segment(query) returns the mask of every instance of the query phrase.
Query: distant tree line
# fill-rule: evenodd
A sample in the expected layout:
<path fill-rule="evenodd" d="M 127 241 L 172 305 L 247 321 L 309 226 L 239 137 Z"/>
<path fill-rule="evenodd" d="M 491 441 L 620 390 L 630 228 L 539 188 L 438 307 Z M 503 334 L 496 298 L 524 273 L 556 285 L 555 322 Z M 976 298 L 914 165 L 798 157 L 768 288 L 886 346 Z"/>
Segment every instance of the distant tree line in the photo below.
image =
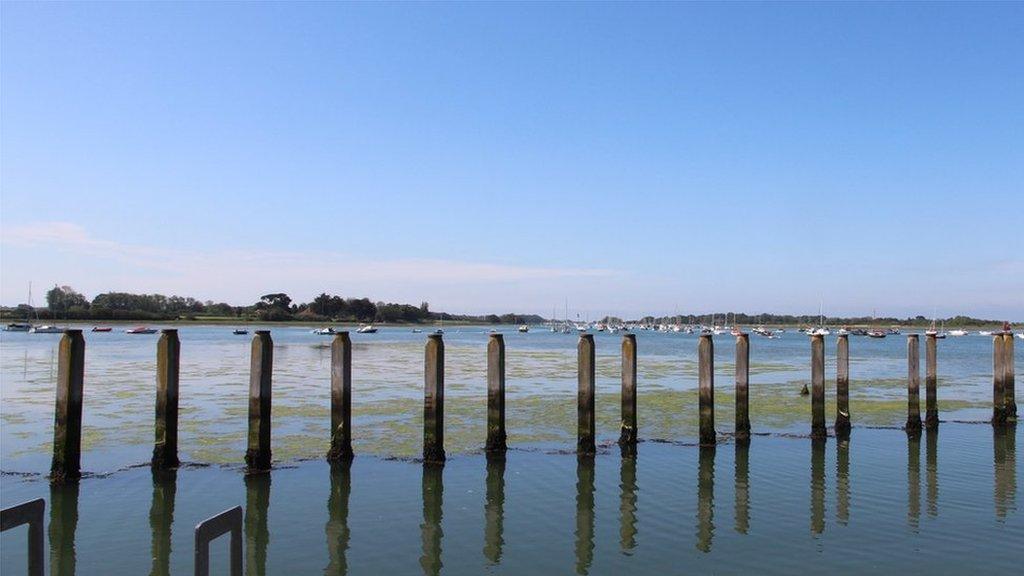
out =
<path fill-rule="evenodd" d="M 221 318 L 275 322 L 282 321 L 420 323 L 442 321 L 492 323 L 539 323 L 545 321 L 541 316 L 512 314 L 479 316 L 459 315 L 430 311 L 427 301 L 417 305 L 380 302 L 374 302 L 367 298 L 354 298 L 322 293 L 307 303 L 296 303 L 286 293 L 271 293 L 261 296 L 260 300 L 248 306 L 234 306 L 223 302 L 203 301 L 190 297 L 110 292 L 98 294 L 91 301 L 69 286 L 55 286 L 46 293 L 47 308 L 33 308 L 24 303 L 14 308 L 0 308 L 4 319 L 34 318 L 52 320 L 195 320 Z"/>

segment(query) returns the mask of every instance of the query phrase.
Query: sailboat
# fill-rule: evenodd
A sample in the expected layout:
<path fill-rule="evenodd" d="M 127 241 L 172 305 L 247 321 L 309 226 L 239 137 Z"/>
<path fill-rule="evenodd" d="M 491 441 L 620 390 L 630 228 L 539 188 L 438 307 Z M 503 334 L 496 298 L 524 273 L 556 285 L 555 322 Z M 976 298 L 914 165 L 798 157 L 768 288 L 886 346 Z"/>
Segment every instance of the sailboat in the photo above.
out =
<path fill-rule="evenodd" d="M 810 330 L 806 333 L 813 336 L 816 335 L 823 335 L 821 336 L 829 335 L 831 332 L 825 327 L 824 322 L 823 309 L 823 305 L 820 304 L 819 309 L 819 326 Z"/>
<path fill-rule="evenodd" d="M 32 304 L 32 292 L 31 283 L 29 284 L 28 306 L 30 311 L 26 313 L 25 322 L 13 322 L 6 325 L 3 330 L 7 332 L 31 332 L 33 327 L 31 316 L 29 315 L 34 314 L 35 310 Z"/>

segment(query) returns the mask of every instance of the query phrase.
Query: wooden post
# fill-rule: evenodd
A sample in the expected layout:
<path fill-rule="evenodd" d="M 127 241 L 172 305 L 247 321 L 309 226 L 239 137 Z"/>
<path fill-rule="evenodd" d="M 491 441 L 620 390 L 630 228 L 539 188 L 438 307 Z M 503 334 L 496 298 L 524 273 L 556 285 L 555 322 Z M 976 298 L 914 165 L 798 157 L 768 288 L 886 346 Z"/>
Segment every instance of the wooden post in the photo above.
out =
<path fill-rule="evenodd" d="M 938 427 L 939 421 L 937 403 L 937 339 L 935 334 L 926 334 L 926 373 L 925 377 L 926 391 L 926 405 L 925 428 L 932 429 Z"/>
<path fill-rule="evenodd" d="M 331 442 L 326 460 L 333 461 L 348 460 L 353 459 L 351 421 L 351 360 L 352 346 L 348 331 L 342 331 L 334 336 L 331 347 Z"/>
<path fill-rule="evenodd" d="M 248 447 L 245 458 L 249 472 L 265 471 L 271 469 L 271 393 L 273 354 L 273 344 L 269 330 L 257 330 L 252 341 L 251 350 L 249 404 L 248 431 Z"/>
<path fill-rule="evenodd" d="M 736 336 L 735 385 L 735 436 L 737 440 L 749 440 L 751 427 L 749 417 L 749 334 L 742 333 Z"/>
<path fill-rule="evenodd" d="M 444 342 L 441 334 L 430 334 L 428 338 L 425 349 L 424 396 L 424 421 L 423 458 L 425 464 L 443 464 L 446 458 L 444 448 Z"/>
<path fill-rule="evenodd" d="M 492 453 L 505 452 L 507 448 L 507 436 L 505 426 L 505 346 L 503 334 L 490 334 L 487 349 L 487 384 L 488 406 L 487 434 L 485 450 Z"/>
<path fill-rule="evenodd" d="M 80 477 L 81 441 L 85 343 L 81 329 L 66 330 L 59 343 L 53 449 L 50 478 L 51 483 L 57 484 Z"/>
<path fill-rule="evenodd" d="M 714 446 L 717 441 L 714 420 L 714 348 L 712 335 L 702 334 L 699 339 L 698 350 L 699 382 L 699 430 L 700 446 Z"/>
<path fill-rule="evenodd" d="M 812 421 L 811 438 L 827 438 L 827 432 L 825 418 L 824 363 L 824 335 L 811 335 L 811 342 L 812 355 L 811 378 Z"/>
<path fill-rule="evenodd" d="M 155 469 L 167 469 L 177 467 L 180 463 L 178 457 L 178 424 L 180 345 L 177 329 L 163 329 L 157 344 L 157 389 L 155 409 L 155 443 L 150 466 Z"/>
<path fill-rule="evenodd" d="M 596 453 L 595 436 L 595 382 L 596 378 L 595 365 L 595 346 L 592 334 L 583 334 L 579 336 L 578 349 L 578 430 L 577 453 L 583 455 L 590 455 Z"/>
<path fill-rule="evenodd" d="M 920 377 L 919 362 L 920 358 L 919 349 L 919 334 L 909 334 L 907 338 L 908 376 L 908 415 L 905 427 L 906 431 L 911 434 L 916 434 L 920 432 L 922 425 L 920 413 Z"/>
<path fill-rule="evenodd" d="M 997 334 L 993 336 L 993 409 L 992 424 L 997 426 L 1006 424 L 1004 370 L 1004 348 L 1001 334 Z"/>
<path fill-rule="evenodd" d="M 836 362 L 836 380 L 837 410 L 834 428 L 837 436 L 844 436 L 849 435 L 851 429 L 849 399 L 849 346 L 848 335 L 842 334 L 837 337 Z"/>
<path fill-rule="evenodd" d="M 625 334 L 622 339 L 621 354 L 621 429 L 619 441 L 623 455 L 635 455 L 638 440 L 637 425 L 637 346 L 635 334 Z"/>
<path fill-rule="evenodd" d="M 1007 422 L 1017 422 L 1017 406 L 1015 400 L 1015 381 L 1014 348 L 1014 337 L 1013 333 L 1007 332 L 1002 335 L 1003 343 L 1003 359 L 1004 369 L 1003 373 L 1004 385 L 1004 404 Z"/>

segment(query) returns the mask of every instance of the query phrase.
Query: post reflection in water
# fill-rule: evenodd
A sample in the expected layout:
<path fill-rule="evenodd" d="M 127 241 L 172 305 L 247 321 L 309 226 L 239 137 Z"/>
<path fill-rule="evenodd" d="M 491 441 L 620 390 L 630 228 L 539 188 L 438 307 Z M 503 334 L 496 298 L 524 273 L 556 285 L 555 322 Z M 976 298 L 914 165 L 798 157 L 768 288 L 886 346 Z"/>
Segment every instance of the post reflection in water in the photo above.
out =
<path fill-rule="evenodd" d="M 824 531 L 825 521 L 825 456 L 826 438 L 812 438 L 811 471 L 811 530 L 813 534 L 820 534 Z"/>
<path fill-rule="evenodd" d="M 908 434 L 907 455 L 907 493 L 908 497 L 907 510 L 907 517 L 908 523 L 915 531 L 919 527 L 920 511 L 920 434 Z"/>
<path fill-rule="evenodd" d="M 439 574 L 443 565 L 441 557 L 443 533 L 442 525 L 443 489 L 443 464 L 428 464 L 423 464 L 422 483 L 423 521 L 421 525 L 422 553 L 419 561 L 424 574 L 433 575 Z"/>
<path fill-rule="evenodd" d="M 938 498 L 937 457 L 937 446 L 938 428 L 933 427 L 928 430 L 926 436 L 926 476 L 927 490 L 926 494 L 928 515 L 933 517 L 937 516 L 938 510 L 937 502 Z"/>
<path fill-rule="evenodd" d="M 836 448 L 836 518 L 838 523 L 842 525 L 847 525 L 849 521 L 850 493 L 849 466 L 849 447 L 850 442 L 849 435 L 844 435 L 841 437 L 837 437 Z"/>
<path fill-rule="evenodd" d="M 994 473 L 994 499 L 996 518 L 1001 521 L 1005 520 L 1008 513 L 1015 511 L 1016 475 L 1015 439 L 1016 433 L 1014 425 L 1006 427 L 993 427 Z"/>
<path fill-rule="evenodd" d="M 330 464 L 330 491 L 327 504 L 328 512 L 328 520 L 325 527 L 329 559 L 329 563 L 324 574 L 333 575 L 343 575 L 347 573 L 347 559 L 346 554 L 349 546 L 350 532 L 348 525 L 349 500 L 351 489 L 351 459 L 339 460 Z"/>
<path fill-rule="evenodd" d="M 749 528 L 749 439 L 737 439 L 735 450 L 735 477 L 734 482 L 735 504 L 735 531 L 747 535 Z"/>
<path fill-rule="evenodd" d="M 271 473 L 246 474 L 244 481 L 246 492 L 246 504 L 244 512 L 244 523 L 246 574 L 250 576 L 263 576 L 266 572 L 267 547 L 269 542 L 268 515 L 271 481 Z"/>
<path fill-rule="evenodd" d="M 575 546 L 576 574 L 587 574 L 593 559 L 594 543 L 594 489 L 595 462 L 593 455 L 580 455 L 577 459 L 577 484 Z"/>
<path fill-rule="evenodd" d="M 699 450 L 698 491 L 697 522 L 697 537 L 696 548 L 704 553 L 711 550 L 714 531 L 713 517 L 714 513 L 714 470 L 715 446 L 701 446 Z"/>
<path fill-rule="evenodd" d="M 79 485 L 78 480 L 50 486 L 50 515 L 49 532 L 50 554 L 50 573 L 55 576 L 71 576 L 75 574 L 76 566 L 75 540 L 78 518 L 78 507 Z"/>
<path fill-rule="evenodd" d="M 150 575 L 155 576 L 168 576 L 170 572 L 170 560 L 172 528 L 175 503 L 176 489 L 177 469 L 163 470 L 155 468 L 151 470 L 153 490 L 149 518 L 152 537 L 151 546 L 152 565 Z"/>
<path fill-rule="evenodd" d="M 628 554 L 636 547 L 637 523 L 637 497 L 636 470 L 637 462 L 634 456 L 622 457 L 620 465 L 620 547 L 622 552 Z"/>
<path fill-rule="evenodd" d="M 498 453 L 488 453 L 487 458 L 485 516 L 485 528 L 483 553 L 486 559 L 493 564 L 500 564 L 504 543 L 504 518 L 505 482 L 504 478 L 505 468 L 505 455 Z"/>

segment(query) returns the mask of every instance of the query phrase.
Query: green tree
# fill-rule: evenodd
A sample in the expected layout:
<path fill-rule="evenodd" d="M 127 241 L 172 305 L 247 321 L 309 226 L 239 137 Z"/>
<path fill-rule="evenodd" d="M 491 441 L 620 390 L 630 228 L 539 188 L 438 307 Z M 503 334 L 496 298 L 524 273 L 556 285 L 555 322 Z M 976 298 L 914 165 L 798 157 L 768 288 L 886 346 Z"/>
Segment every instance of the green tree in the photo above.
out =
<path fill-rule="evenodd" d="M 66 313 L 70 308 L 75 307 L 86 309 L 89 305 L 88 301 L 84 296 L 68 286 L 55 286 L 46 293 L 47 304 L 50 311 L 54 314 Z"/>

